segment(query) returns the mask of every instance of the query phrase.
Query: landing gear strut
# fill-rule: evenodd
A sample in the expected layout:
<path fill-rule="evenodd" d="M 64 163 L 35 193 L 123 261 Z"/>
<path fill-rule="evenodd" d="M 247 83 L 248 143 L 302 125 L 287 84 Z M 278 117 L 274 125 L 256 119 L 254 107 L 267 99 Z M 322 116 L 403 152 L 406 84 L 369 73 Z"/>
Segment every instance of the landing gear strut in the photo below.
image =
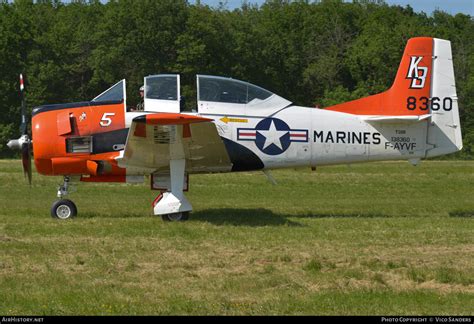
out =
<path fill-rule="evenodd" d="M 160 215 L 164 221 L 184 221 L 189 218 L 189 214 L 192 210 L 192 207 L 183 192 L 185 179 L 185 159 L 172 159 L 170 162 L 170 174 L 168 177 L 168 181 L 169 185 L 160 194 L 155 200 L 153 204 L 153 209 L 154 215 Z"/>
<path fill-rule="evenodd" d="M 65 175 L 63 184 L 58 187 L 57 197 L 61 199 L 56 201 L 52 204 L 51 213 L 51 217 L 64 220 L 74 218 L 77 214 L 77 208 L 75 204 L 71 200 L 67 199 L 62 199 L 69 194 L 70 184 L 70 177 L 66 176 Z"/>

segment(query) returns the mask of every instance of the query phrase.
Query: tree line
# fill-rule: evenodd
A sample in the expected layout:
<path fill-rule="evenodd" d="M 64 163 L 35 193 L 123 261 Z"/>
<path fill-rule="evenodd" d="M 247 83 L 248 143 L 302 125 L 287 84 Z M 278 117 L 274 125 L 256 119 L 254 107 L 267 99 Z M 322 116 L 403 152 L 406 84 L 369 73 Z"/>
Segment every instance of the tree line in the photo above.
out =
<path fill-rule="evenodd" d="M 58 0 L 20 0 L 13 2 L 2 0 L 0 9 L 0 157 L 12 156 L 5 144 L 9 138 L 17 138 L 20 119 L 18 74 L 25 73 L 28 109 L 38 105 L 89 100 L 121 79 L 126 78 L 128 86 L 127 102 L 132 106 L 139 100 L 138 91 L 146 75 L 162 73 L 180 73 L 188 104 L 193 104 L 195 74 L 204 74 L 228 76 L 259 85 L 300 105 L 323 107 L 377 93 L 386 90 L 393 82 L 407 39 L 418 36 L 429 36 L 451 40 L 464 141 L 464 150 L 455 156 L 459 158 L 473 158 L 474 152 L 474 18 L 464 14 L 451 15 L 442 11 L 434 11 L 431 15 L 416 12 L 409 6 L 388 5 L 383 0 L 361 0 L 348 3 L 341 0 L 311 1 L 268 0 L 261 7 L 244 1 L 239 9 L 229 10 L 223 5 L 215 9 L 200 3 L 190 4 L 184 0 L 112 0 L 104 3 L 98 0 L 75 0 L 65 3 Z"/>

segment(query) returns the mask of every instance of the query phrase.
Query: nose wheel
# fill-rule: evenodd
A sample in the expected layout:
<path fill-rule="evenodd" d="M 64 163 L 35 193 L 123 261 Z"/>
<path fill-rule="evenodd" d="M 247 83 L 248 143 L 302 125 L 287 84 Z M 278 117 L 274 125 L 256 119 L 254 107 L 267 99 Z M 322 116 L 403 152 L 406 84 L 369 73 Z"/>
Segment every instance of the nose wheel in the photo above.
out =
<path fill-rule="evenodd" d="M 74 218 L 77 214 L 77 208 L 76 206 L 71 200 L 67 199 L 62 199 L 53 203 L 51 210 L 51 216 L 54 218 L 64 220 Z"/>
<path fill-rule="evenodd" d="M 70 183 L 71 178 L 65 175 L 63 184 L 59 186 L 57 195 L 60 200 L 54 202 L 51 208 L 51 216 L 54 218 L 64 220 L 74 218 L 77 214 L 77 208 L 75 204 L 71 200 L 67 199 L 63 199 L 64 196 L 68 195 L 71 188 Z"/>

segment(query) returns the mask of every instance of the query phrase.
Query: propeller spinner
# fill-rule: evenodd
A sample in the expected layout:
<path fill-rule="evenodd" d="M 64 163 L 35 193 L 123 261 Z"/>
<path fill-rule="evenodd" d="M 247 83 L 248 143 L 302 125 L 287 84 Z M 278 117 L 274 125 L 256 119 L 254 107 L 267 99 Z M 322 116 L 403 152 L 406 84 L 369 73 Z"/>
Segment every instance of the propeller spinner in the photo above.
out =
<path fill-rule="evenodd" d="M 27 177 L 30 185 L 32 180 L 32 169 L 31 162 L 32 142 L 28 133 L 28 125 L 26 113 L 26 102 L 24 94 L 24 82 L 22 73 L 20 75 L 20 80 L 21 106 L 21 123 L 20 127 L 21 137 L 18 139 L 13 139 L 8 142 L 7 145 L 10 149 L 22 151 L 21 152 L 23 169 L 25 177 Z"/>

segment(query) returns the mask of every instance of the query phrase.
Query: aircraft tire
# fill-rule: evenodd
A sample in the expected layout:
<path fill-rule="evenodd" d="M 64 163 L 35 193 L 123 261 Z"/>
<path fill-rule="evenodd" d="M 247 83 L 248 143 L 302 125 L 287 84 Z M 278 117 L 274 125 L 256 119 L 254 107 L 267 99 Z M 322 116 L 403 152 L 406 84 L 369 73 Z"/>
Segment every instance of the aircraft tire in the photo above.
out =
<path fill-rule="evenodd" d="M 62 199 L 53 203 L 51 210 L 51 216 L 56 219 L 59 219 L 64 220 L 74 218 L 77 214 L 77 208 L 76 206 L 71 200 L 67 199 Z"/>
<path fill-rule="evenodd" d="M 182 212 L 178 213 L 168 214 L 162 215 L 162 219 L 165 221 L 170 222 L 181 221 L 185 221 L 189 219 L 189 212 Z"/>

